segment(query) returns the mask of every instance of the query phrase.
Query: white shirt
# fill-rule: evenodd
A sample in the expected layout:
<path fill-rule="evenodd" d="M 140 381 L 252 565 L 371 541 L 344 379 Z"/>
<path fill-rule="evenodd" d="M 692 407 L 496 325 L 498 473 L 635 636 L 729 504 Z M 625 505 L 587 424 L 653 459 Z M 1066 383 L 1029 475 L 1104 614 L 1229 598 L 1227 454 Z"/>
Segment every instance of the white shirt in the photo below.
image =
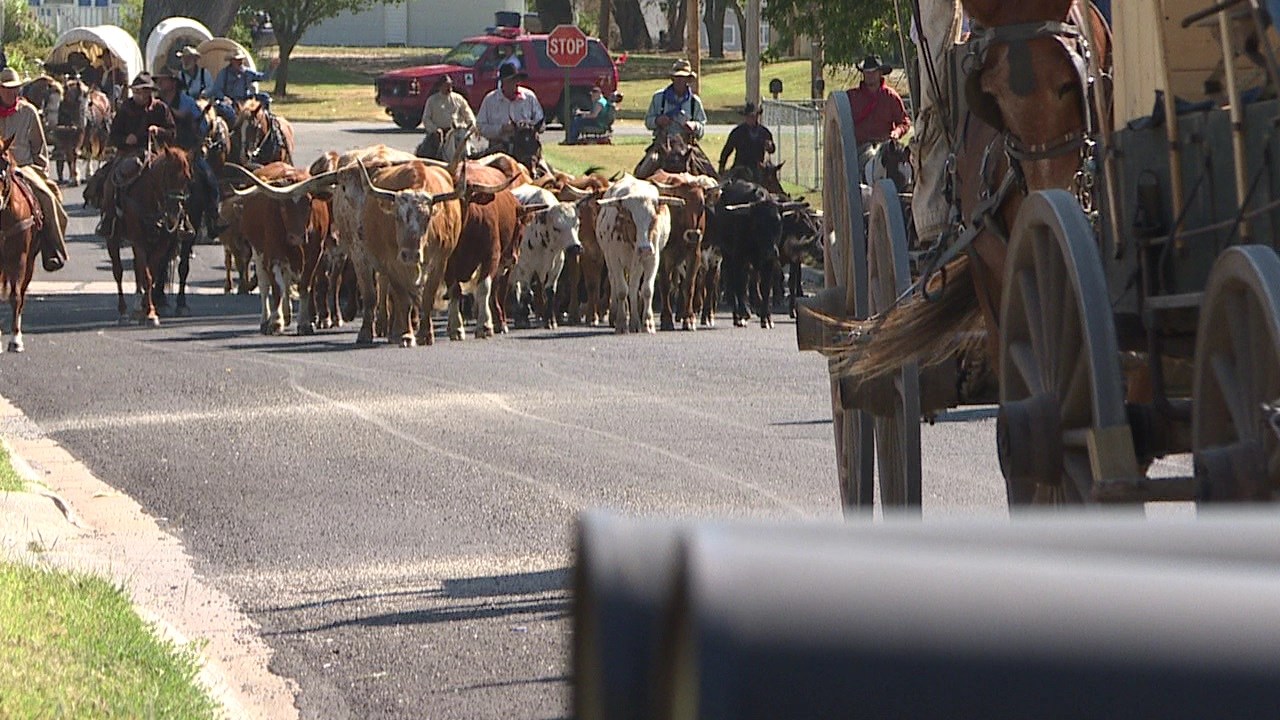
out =
<path fill-rule="evenodd" d="M 507 99 L 500 89 L 492 91 L 486 95 L 481 104 L 477 119 L 477 126 L 484 137 L 491 139 L 501 139 L 503 126 L 508 123 L 522 124 L 537 124 L 542 122 L 544 118 L 543 110 L 537 97 L 531 90 L 523 87 L 517 87 L 516 99 L 512 100 Z"/>

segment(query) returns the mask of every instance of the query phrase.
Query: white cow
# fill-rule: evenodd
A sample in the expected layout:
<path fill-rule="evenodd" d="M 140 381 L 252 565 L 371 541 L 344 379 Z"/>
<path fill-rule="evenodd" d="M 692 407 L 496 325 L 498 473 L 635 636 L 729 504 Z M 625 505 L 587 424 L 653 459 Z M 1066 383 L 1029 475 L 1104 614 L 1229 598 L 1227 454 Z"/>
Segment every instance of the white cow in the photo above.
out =
<path fill-rule="evenodd" d="M 583 251 L 579 237 L 578 202 L 559 202 L 554 192 L 532 185 L 524 185 L 511 190 L 526 213 L 523 233 L 513 274 L 516 296 L 523 313 L 527 293 L 536 282 L 542 297 L 537 306 L 545 328 L 556 328 L 556 316 L 554 305 L 558 281 L 564 267 L 566 254 L 575 255 Z"/>
<path fill-rule="evenodd" d="M 610 316 L 618 333 L 639 332 L 656 333 L 652 303 L 659 257 L 670 235 L 671 220 L 667 205 L 683 205 L 683 200 L 662 196 L 655 185 L 625 174 L 621 179 L 610 187 L 597 202 L 600 207 L 597 223 L 597 236 L 607 265 L 612 295 Z"/>

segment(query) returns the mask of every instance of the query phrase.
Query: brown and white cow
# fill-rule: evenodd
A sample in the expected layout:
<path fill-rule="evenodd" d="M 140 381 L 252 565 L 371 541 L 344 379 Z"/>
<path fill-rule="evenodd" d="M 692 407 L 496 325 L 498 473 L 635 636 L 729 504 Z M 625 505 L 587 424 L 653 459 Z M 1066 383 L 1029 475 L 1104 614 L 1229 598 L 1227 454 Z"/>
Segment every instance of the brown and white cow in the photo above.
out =
<path fill-rule="evenodd" d="M 675 320 L 680 319 L 682 330 L 696 330 L 697 320 L 694 314 L 694 297 L 701 260 L 706 219 L 705 207 L 714 202 L 720 184 L 715 178 L 685 173 L 668 173 L 660 170 L 648 179 L 665 195 L 679 198 L 684 201 L 683 206 L 672 211 L 671 238 L 661 253 L 656 290 L 661 300 L 661 329 L 675 330 Z"/>
<path fill-rule="evenodd" d="M 678 198 L 663 196 L 654 184 L 625 174 L 596 201 L 600 208 L 597 221 L 597 236 L 607 264 L 612 297 L 610 316 L 617 333 L 636 332 L 656 333 L 652 303 L 659 259 L 670 233 L 671 217 L 667 206 L 682 206 L 684 201 Z"/>
<path fill-rule="evenodd" d="M 579 239 L 579 202 L 562 202 L 549 190 L 531 184 L 511 189 L 525 214 L 522 237 L 514 271 L 513 281 L 521 316 L 527 319 L 527 307 L 526 298 L 530 289 L 536 287 L 535 302 L 544 327 L 551 329 L 558 325 L 555 305 L 557 286 L 567 258 L 581 254 L 582 245 Z"/>
<path fill-rule="evenodd" d="M 570 325 L 582 322 L 595 326 L 603 322 L 607 309 L 608 281 L 604 256 L 597 237 L 596 224 L 599 207 L 597 203 L 583 200 L 598 199 L 611 184 L 610 179 L 589 172 L 577 178 L 558 172 L 540 180 L 538 184 L 556 193 L 559 200 L 578 202 L 579 231 L 578 236 L 583 249 L 579 255 L 567 258 L 559 285 L 564 296 L 563 302 Z"/>
<path fill-rule="evenodd" d="M 312 294 L 315 275 L 324 246 L 330 235 L 331 216 L 329 195 L 336 181 L 332 173 L 313 177 L 305 170 L 276 161 L 251 173 L 238 165 L 228 164 L 228 170 L 252 183 L 250 187 L 232 191 L 243 198 L 239 230 L 253 249 L 254 262 L 258 269 L 262 302 L 261 331 L 267 334 L 281 334 L 291 319 L 290 289 L 296 284 L 300 294 L 300 316 L 296 331 L 301 335 L 315 334 Z"/>
<path fill-rule="evenodd" d="M 518 174 L 506 175 L 499 169 L 465 163 L 460 184 L 465 186 L 464 222 L 457 248 L 449 260 L 446 276 L 450 291 L 448 330 L 451 340 L 461 340 L 465 338 L 461 309 L 461 295 L 473 294 L 476 316 L 476 338 L 485 338 L 508 330 L 504 301 L 510 286 L 510 271 L 517 258 L 522 225 L 522 213 L 519 203 L 509 189 L 522 179 Z"/>

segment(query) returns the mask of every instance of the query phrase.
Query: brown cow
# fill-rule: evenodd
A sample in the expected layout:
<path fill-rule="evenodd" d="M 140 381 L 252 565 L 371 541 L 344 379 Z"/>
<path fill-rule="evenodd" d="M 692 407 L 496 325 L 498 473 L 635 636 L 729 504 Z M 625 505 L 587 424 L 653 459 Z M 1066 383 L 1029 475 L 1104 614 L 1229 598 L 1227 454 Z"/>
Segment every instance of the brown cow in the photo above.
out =
<path fill-rule="evenodd" d="M 326 241 L 330 236 L 330 194 L 336 182 L 333 174 L 311 175 L 304 169 L 278 162 L 269 164 L 252 173 L 234 164 L 228 164 L 228 169 L 252 183 L 251 187 L 232 191 L 243 198 L 240 223 L 241 232 L 253 249 L 254 261 L 259 273 L 262 310 L 260 329 L 264 334 L 281 334 L 291 318 L 290 290 L 296 282 L 300 295 L 300 317 L 296 328 L 299 335 L 315 334 L 315 323 L 312 293 L 316 269 Z"/>
<path fill-rule="evenodd" d="M 492 200 L 471 198 L 464 209 L 464 223 L 457 247 L 449 259 L 446 276 L 450 291 L 448 331 L 451 340 L 461 340 L 465 338 L 461 307 L 461 294 L 472 294 L 475 300 L 476 322 L 475 337 L 489 338 L 496 332 L 506 333 L 508 329 L 505 308 L 505 295 L 510 286 L 507 281 L 522 231 L 521 210 L 518 201 L 508 189 L 492 194 Z"/>
<path fill-rule="evenodd" d="M 578 179 L 558 171 L 534 183 L 555 192 L 560 201 L 578 201 L 579 239 L 583 249 L 579 255 L 567 258 L 559 287 L 563 295 L 569 324 L 577 324 L 584 321 L 593 326 L 603 322 L 607 307 L 608 283 L 604 258 L 596 233 L 597 204 L 593 200 L 600 197 L 611 183 L 607 178 L 589 171 Z"/>
<path fill-rule="evenodd" d="M 693 308 L 697 278 L 701 263 L 702 242 L 706 224 L 705 205 L 714 202 L 719 182 L 711 177 L 682 173 L 674 174 L 659 170 L 648 179 L 665 195 L 682 199 L 684 204 L 672 209 L 670 239 L 661 251 L 657 282 L 657 292 L 661 300 L 660 328 L 664 330 L 675 330 L 674 320 L 679 319 L 683 330 L 696 330 L 697 322 Z M 678 302 L 678 311 L 673 311 L 673 306 Z"/>

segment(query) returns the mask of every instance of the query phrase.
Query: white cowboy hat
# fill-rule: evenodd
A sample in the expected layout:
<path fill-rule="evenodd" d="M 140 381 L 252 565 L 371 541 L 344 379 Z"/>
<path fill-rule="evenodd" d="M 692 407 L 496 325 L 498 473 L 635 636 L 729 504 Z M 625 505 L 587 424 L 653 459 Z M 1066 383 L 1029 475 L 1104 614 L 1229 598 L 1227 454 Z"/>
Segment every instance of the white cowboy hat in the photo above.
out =
<path fill-rule="evenodd" d="M 0 87 L 9 88 L 21 88 L 24 83 L 19 73 L 13 68 L 10 67 L 0 71 Z"/>

